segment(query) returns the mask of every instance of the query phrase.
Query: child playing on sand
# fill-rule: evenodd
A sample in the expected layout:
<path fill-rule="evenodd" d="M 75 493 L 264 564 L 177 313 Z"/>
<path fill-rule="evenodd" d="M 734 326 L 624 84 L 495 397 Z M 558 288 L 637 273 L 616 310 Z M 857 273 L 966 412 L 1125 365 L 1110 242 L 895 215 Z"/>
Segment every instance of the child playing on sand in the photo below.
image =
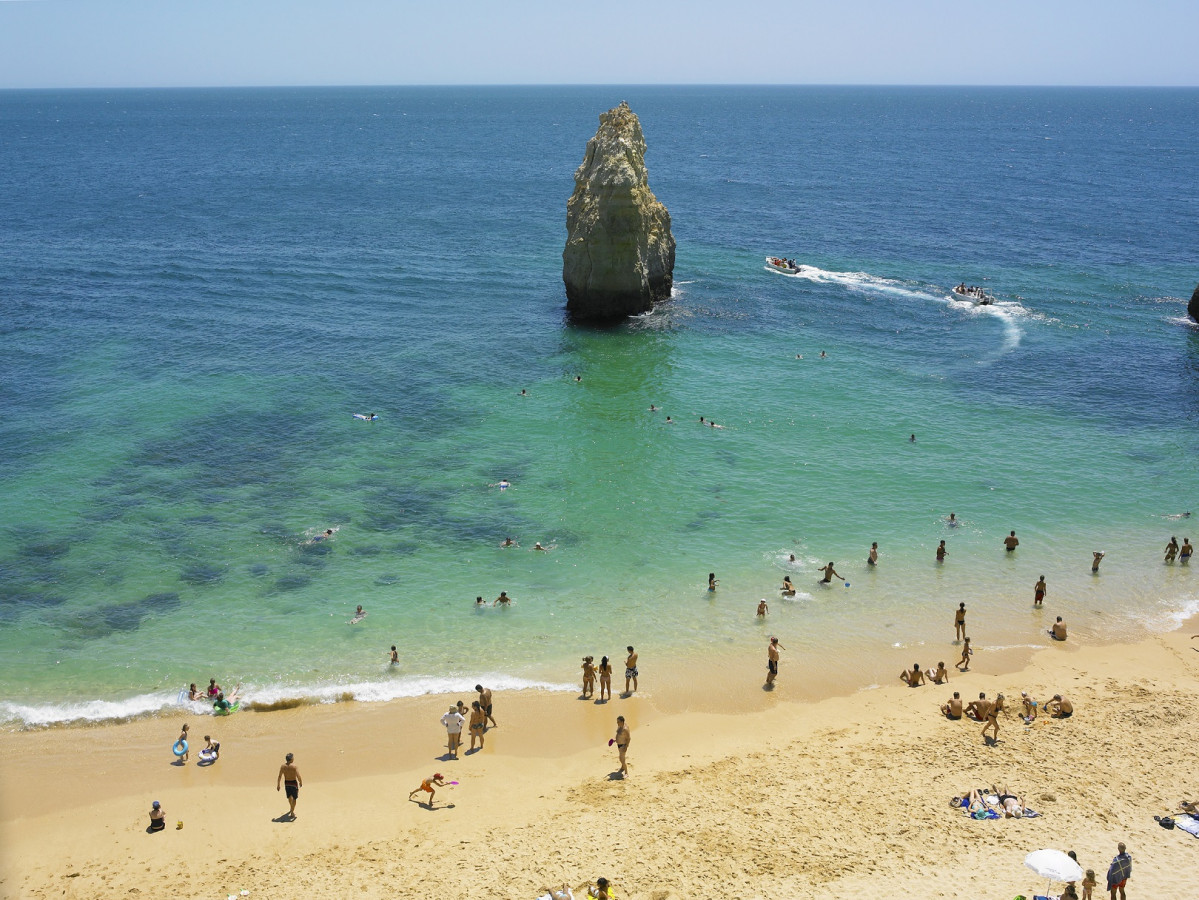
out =
<path fill-rule="evenodd" d="M 409 799 L 412 800 L 415 794 L 421 791 L 426 791 L 430 795 L 427 802 L 427 806 L 431 809 L 433 805 L 435 794 L 434 786 L 445 786 L 441 773 L 436 773 L 428 778 L 424 779 L 419 787 L 410 792 Z"/>
<path fill-rule="evenodd" d="M 205 735 L 204 739 L 206 743 L 205 747 L 200 752 L 201 758 L 213 761 L 219 758 L 220 741 L 213 741 L 210 735 Z"/>

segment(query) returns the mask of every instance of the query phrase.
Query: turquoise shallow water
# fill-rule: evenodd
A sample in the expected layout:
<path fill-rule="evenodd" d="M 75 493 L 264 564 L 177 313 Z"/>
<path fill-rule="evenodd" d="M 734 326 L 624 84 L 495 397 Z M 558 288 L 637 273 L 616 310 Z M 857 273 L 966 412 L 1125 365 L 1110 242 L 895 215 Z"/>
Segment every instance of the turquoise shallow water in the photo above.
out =
<path fill-rule="evenodd" d="M 186 681 L 243 681 L 252 700 L 377 699 L 488 684 L 569 690 L 583 652 L 715 663 L 765 655 L 755 602 L 766 596 L 793 665 L 829 659 L 849 684 L 889 680 L 897 654 L 952 655 L 945 624 L 965 599 L 980 650 L 1044 645 L 1043 617 L 1063 614 L 1081 640 L 1127 639 L 1174 624 L 1199 606 L 1195 567 L 1162 567 L 1161 548 L 1192 521 L 1167 517 L 1196 507 L 1199 335 L 1184 314 L 1199 268 L 1196 133 L 1199 92 L 1094 90 L 518 88 L 1 93 L 0 378 L 0 718 L 12 724 L 118 717 L 168 706 Z M 647 132 L 651 186 L 670 209 L 679 246 L 675 298 L 648 316 L 605 331 L 565 323 L 560 260 L 571 177 L 601 111 L 628 98 Z M 1000 301 L 984 309 L 951 300 L 950 286 L 983 282 Z M 808 266 L 796 277 L 766 270 L 766 253 L 790 254 Z M 832 559 L 851 587 L 817 587 L 814 568 Z M 1042 572 L 1050 581 L 1050 607 L 1031 613 L 1031 585 Z M 517 600 L 510 611 L 472 609 L 504 588 Z M 789 572 L 801 590 L 797 601 L 779 600 L 776 587 Z M 1007 558 L 999 542 L 1014 527 L 1023 545 Z M 1098 579 L 1088 572 L 1093 549 L 1109 551 Z M 884 565 L 867 572 L 869 542 L 878 540 Z M 945 566 L 932 562 L 940 538 L 951 548 Z M 359 603 L 370 613 L 357 627 L 344 624 Z M 384 653 L 394 642 L 403 662 L 391 672 Z"/>

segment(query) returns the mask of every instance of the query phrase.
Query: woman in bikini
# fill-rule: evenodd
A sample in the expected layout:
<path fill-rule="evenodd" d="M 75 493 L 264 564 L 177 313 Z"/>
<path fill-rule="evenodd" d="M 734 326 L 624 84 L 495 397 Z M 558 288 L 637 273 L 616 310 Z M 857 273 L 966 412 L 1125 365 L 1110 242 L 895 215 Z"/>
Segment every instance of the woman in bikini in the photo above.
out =
<path fill-rule="evenodd" d="M 483 749 L 484 743 L 486 716 L 478 700 L 472 702 L 469 719 L 470 743 L 469 752 L 475 751 L 476 738 L 478 741 L 478 750 Z"/>
<path fill-rule="evenodd" d="M 588 699 L 593 696 L 596 676 L 596 671 L 592 655 L 583 658 L 581 667 L 583 672 L 582 689 L 582 695 L 584 699 Z"/>
<path fill-rule="evenodd" d="M 611 700 L 611 686 L 612 668 L 608 656 L 603 656 L 598 669 L 599 676 L 600 694 L 600 701 Z"/>

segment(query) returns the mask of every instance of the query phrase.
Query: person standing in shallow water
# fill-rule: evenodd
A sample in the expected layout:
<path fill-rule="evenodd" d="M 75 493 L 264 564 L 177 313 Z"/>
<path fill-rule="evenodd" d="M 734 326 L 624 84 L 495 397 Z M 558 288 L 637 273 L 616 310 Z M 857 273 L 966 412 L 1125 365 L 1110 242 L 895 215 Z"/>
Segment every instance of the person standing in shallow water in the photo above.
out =
<path fill-rule="evenodd" d="M 639 673 L 638 666 L 638 655 L 631 644 L 627 649 L 628 654 L 625 665 L 626 669 L 625 674 L 626 681 L 625 690 L 625 694 L 628 695 L 637 690 Z M 629 688 L 630 680 L 632 685 L 632 692 L 630 692 Z"/>
<path fill-rule="evenodd" d="M 954 623 L 955 625 L 955 640 L 961 640 L 965 638 L 965 628 L 966 606 L 964 602 L 960 602 L 958 610 L 955 613 Z"/>
<path fill-rule="evenodd" d="M 1047 585 L 1043 574 L 1034 586 L 1034 607 L 1041 607 L 1047 590 Z"/>
<path fill-rule="evenodd" d="M 718 582 L 716 578 L 714 573 L 709 573 L 708 580 L 708 590 L 714 592 L 716 589 Z"/>
<path fill-rule="evenodd" d="M 877 542 L 872 542 L 870 550 L 868 554 L 867 563 L 870 566 L 876 566 L 878 562 L 878 546 Z"/>
<path fill-rule="evenodd" d="M 1011 552 L 1015 550 L 1020 543 L 1013 529 L 1003 541 L 1006 551 Z"/>
<path fill-rule="evenodd" d="M 769 686 L 773 685 L 774 681 L 777 676 L 779 659 L 779 650 L 782 649 L 778 642 L 777 637 L 771 636 L 768 648 L 768 672 L 765 683 Z"/>
<path fill-rule="evenodd" d="M 941 540 L 936 551 L 936 561 L 939 563 L 943 563 L 948 553 L 945 540 Z"/>
<path fill-rule="evenodd" d="M 1165 549 L 1165 554 L 1164 561 L 1168 564 L 1173 563 L 1179 550 L 1179 545 L 1176 537 L 1172 535 Z"/>

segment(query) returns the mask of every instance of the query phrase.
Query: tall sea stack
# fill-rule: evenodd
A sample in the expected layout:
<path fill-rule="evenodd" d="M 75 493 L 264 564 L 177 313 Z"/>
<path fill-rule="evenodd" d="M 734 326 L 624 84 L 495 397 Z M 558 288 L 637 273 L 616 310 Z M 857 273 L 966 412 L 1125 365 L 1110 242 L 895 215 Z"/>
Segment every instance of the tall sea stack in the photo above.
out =
<path fill-rule="evenodd" d="M 624 102 L 601 115 L 597 134 L 588 142 L 582 164 L 575 173 L 575 188 L 567 206 L 567 241 L 563 254 L 563 273 L 569 314 L 580 320 L 612 320 L 649 311 L 655 302 L 669 297 L 672 288 L 675 247 L 669 213 L 650 191 L 644 159 L 646 145 L 638 118 Z"/>
<path fill-rule="evenodd" d="M 1188 307 L 1189 315 L 1197 322 L 1199 322 L 1199 286 L 1197 286 L 1191 297 Z"/>

